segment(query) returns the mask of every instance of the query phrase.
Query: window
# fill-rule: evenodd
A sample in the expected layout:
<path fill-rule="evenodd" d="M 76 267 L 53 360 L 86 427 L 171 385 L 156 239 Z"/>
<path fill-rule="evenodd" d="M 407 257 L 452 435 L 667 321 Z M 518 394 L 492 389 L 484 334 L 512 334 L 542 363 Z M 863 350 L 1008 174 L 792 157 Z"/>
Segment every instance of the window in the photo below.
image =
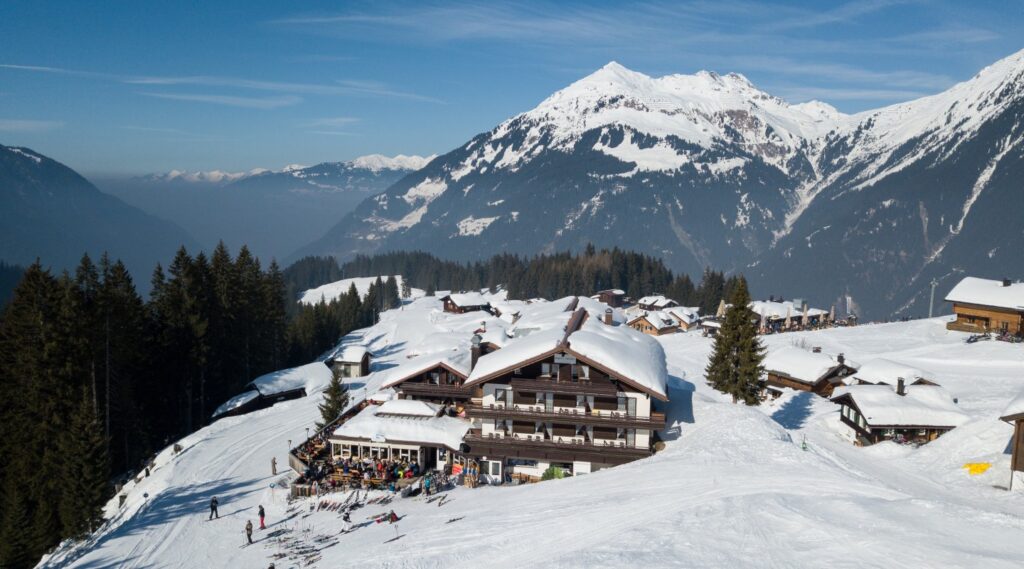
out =
<path fill-rule="evenodd" d="M 430 382 L 434 384 L 439 384 L 440 380 L 440 373 L 437 371 L 432 371 L 434 372 L 430 372 L 429 376 L 430 378 Z"/>
<path fill-rule="evenodd" d="M 551 364 L 546 362 L 541 364 L 541 374 L 545 376 L 550 376 L 551 374 Z"/>

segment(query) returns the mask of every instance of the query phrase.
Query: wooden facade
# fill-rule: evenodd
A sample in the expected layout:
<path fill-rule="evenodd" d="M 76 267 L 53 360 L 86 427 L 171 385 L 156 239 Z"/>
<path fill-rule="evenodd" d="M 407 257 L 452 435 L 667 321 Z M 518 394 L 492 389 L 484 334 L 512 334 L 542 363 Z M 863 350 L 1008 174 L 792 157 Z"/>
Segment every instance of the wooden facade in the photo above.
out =
<path fill-rule="evenodd" d="M 618 289 L 600 290 L 595 296 L 599 301 L 613 308 L 621 308 L 625 303 L 625 292 Z"/>
<path fill-rule="evenodd" d="M 444 312 L 461 314 L 476 311 L 490 311 L 490 303 L 483 304 L 465 305 L 460 305 L 455 302 L 450 295 L 449 295 L 442 298 Z"/>
<path fill-rule="evenodd" d="M 1024 309 L 1018 310 L 990 306 L 953 302 L 953 309 L 956 319 L 946 325 L 948 330 L 977 333 L 992 332 L 1005 332 L 1015 335 L 1024 335 Z"/>
<path fill-rule="evenodd" d="M 657 326 L 651 322 L 649 314 L 632 319 L 628 324 L 629 327 L 642 333 L 654 336 L 658 336 L 676 333 L 680 330 L 678 321 L 672 318 L 672 325 L 667 325 Z"/>
<path fill-rule="evenodd" d="M 475 396 L 479 396 L 480 389 L 464 386 L 466 376 L 459 371 L 454 369 L 443 363 L 439 364 L 431 368 L 399 380 L 391 386 L 398 391 L 399 398 L 406 398 L 443 404 L 465 402 Z"/>
<path fill-rule="evenodd" d="M 364 352 L 361 358 L 357 361 L 346 361 L 340 358 L 335 358 L 330 361 L 329 364 L 333 374 L 340 379 L 356 377 L 361 377 L 369 374 L 371 361 L 369 352 Z"/>
<path fill-rule="evenodd" d="M 770 387 L 785 387 L 800 391 L 809 391 L 823 397 L 830 397 L 836 387 L 843 384 L 843 379 L 855 373 L 855 369 L 843 363 L 839 363 L 819 378 L 795 378 L 782 371 L 772 370 L 766 370 L 766 385 Z"/>
<path fill-rule="evenodd" d="M 933 440 L 956 427 L 949 425 L 872 425 L 860 410 L 852 396 L 845 394 L 833 399 L 834 402 L 840 405 L 840 421 L 855 432 L 855 441 L 858 445 L 867 446 L 883 441 L 892 440 L 902 443 L 925 444 Z"/>
<path fill-rule="evenodd" d="M 1024 472 L 1024 412 L 1004 416 L 999 419 L 1009 423 L 1014 426 L 1014 433 L 1011 442 L 1011 473 Z"/>

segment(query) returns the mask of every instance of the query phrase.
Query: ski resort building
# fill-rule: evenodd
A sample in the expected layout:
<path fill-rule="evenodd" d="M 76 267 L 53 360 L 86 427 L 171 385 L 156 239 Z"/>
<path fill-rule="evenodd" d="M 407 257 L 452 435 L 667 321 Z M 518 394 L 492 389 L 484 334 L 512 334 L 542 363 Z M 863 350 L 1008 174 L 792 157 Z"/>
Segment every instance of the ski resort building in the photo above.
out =
<path fill-rule="evenodd" d="M 653 453 L 657 431 L 665 428 L 665 415 L 653 411 L 653 401 L 667 401 L 665 355 L 659 343 L 624 327 L 611 327 L 589 317 L 581 308 L 573 313 L 567 326 L 539 331 L 512 343 L 497 352 L 479 358 L 465 385 L 480 389 L 479 399 L 474 398 L 464 410 L 475 426 L 466 435 L 464 453 L 480 463 L 482 473 L 536 481 L 551 465 L 570 475 L 583 474 L 648 456 Z"/>
<path fill-rule="evenodd" d="M 366 376 L 370 372 L 371 354 L 364 346 L 350 345 L 343 348 L 325 362 L 329 366 L 336 377 L 340 379 Z"/>
<path fill-rule="evenodd" d="M 336 461 L 348 458 L 357 459 L 364 458 L 399 461 L 418 464 L 422 469 L 430 469 L 448 463 L 450 453 L 457 452 L 470 425 L 467 421 L 443 415 L 441 406 L 422 401 L 397 399 L 377 405 L 368 405 L 356 415 L 336 428 L 328 437 L 332 461 Z"/>
<path fill-rule="evenodd" d="M 956 319 L 946 325 L 949 330 L 977 333 L 988 332 L 1001 332 L 1019 336 L 1024 335 L 1024 283 L 1013 283 L 1009 279 L 993 280 L 970 277 L 965 277 L 946 295 L 945 300 L 953 304 L 953 309 Z"/>
<path fill-rule="evenodd" d="M 843 385 L 844 379 L 857 371 L 854 367 L 848 364 L 843 354 L 833 357 L 819 352 L 811 351 L 794 346 L 787 346 L 768 351 L 763 363 L 766 373 L 766 384 L 770 392 L 772 388 L 789 388 L 801 391 L 810 391 L 824 397 L 830 397 L 837 386 Z"/>
<path fill-rule="evenodd" d="M 699 307 L 674 307 L 666 310 L 667 314 L 676 320 L 679 330 L 685 332 L 699 327 L 701 321 L 699 311 Z"/>
<path fill-rule="evenodd" d="M 907 385 L 901 378 L 895 386 L 883 384 L 873 385 L 868 384 L 854 385 L 837 389 L 832 401 L 840 405 L 841 422 L 851 430 L 852 437 L 858 445 L 869 445 L 888 440 L 903 443 L 923 444 L 931 441 L 967 421 L 967 415 L 959 410 L 954 399 L 941 386 L 930 384 Z"/>
<path fill-rule="evenodd" d="M 679 325 L 678 321 L 666 312 L 656 311 L 649 311 L 641 314 L 630 320 L 627 324 L 630 328 L 649 335 L 658 336 L 675 333 L 679 332 Z"/>
<path fill-rule="evenodd" d="M 460 314 L 475 311 L 490 311 L 490 303 L 485 296 L 477 292 L 469 292 L 467 293 L 455 293 L 449 294 L 441 298 L 445 312 Z"/>
<path fill-rule="evenodd" d="M 758 315 L 761 332 L 779 332 L 796 328 L 803 329 L 816 327 L 828 322 L 831 313 L 822 309 L 810 307 L 807 303 L 799 299 L 789 301 L 777 300 L 772 299 L 765 301 L 753 301 L 748 305 L 754 313 Z"/>

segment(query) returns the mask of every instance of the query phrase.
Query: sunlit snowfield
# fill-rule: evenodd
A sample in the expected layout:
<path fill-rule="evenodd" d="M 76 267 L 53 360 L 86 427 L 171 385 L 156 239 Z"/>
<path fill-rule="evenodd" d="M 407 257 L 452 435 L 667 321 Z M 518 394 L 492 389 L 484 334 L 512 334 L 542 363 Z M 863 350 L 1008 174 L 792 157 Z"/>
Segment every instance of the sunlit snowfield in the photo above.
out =
<path fill-rule="evenodd" d="M 840 435 L 837 406 L 813 395 L 788 393 L 772 404 L 758 408 L 738 407 L 705 385 L 702 374 L 712 341 L 693 332 L 662 337 L 671 377 L 667 449 L 648 459 L 584 476 L 532 485 L 453 490 L 441 507 L 417 497 L 354 510 L 356 524 L 391 508 L 404 517 L 397 525 L 371 524 L 344 535 L 339 513 L 322 511 L 304 517 L 308 503 L 289 506 L 279 477 L 270 476 L 271 457 L 286 471 L 288 442 L 298 443 L 318 416 L 319 393 L 244 416 L 221 420 L 181 441 L 186 450 L 175 457 L 161 452 L 151 477 L 129 488 L 126 507 L 107 506 L 111 519 L 97 538 L 77 548 L 65 547 L 43 562 L 43 567 L 233 567 L 300 566 L 301 560 L 270 559 L 282 547 L 265 535 L 277 529 L 322 549 L 315 567 L 737 567 L 1019 567 L 1024 565 L 1024 490 L 1008 494 L 1008 444 L 1013 428 L 997 420 L 1006 403 L 1024 388 L 1024 347 L 993 341 L 967 345 L 962 334 L 945 331 L 943 318 L 766 337 L 769 347 L 803 341 L 856 362 L 882 356 L 930 371 L 972 418 L 967 424 L 916 450 L 888 443 L 858 449 Z M 443 314 L 435 298 L 420 298 L 404 309 L 383 313 L 379 324 L 349 336 L 345 342 L 367 342 L 376 354 L 375 369 L 382 370 L 403 360 L 410 351 L 437 350 L 456 337 L 465 342 L 482 320 L 481 314 Z M 256 532 L 257 544 L 243 548 L 245 520 L 254 520 L 259 503 L 267 509 L 269 530 Z M 355 399 L 376 391 L 387 372 L 376 372 L 349 385 Z M 995 462 L 985 475 L 968 476 L 964 462 Z M 209 499 L 218 496 L 221 519 L 207 522 Z M 501 322 L 487 317 L 489 327 Z"/>

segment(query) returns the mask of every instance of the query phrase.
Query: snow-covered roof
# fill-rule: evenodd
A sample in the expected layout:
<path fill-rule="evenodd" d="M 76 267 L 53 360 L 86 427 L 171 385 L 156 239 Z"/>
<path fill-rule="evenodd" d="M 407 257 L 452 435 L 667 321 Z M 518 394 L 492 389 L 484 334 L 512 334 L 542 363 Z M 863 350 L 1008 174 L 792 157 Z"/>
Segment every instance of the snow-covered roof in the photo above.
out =
<path fill-rule="evenodd" d="M 511 331 L 511 336 L 520 337 L 540 330 L 553 329 L 564 329 L 572 314 L 571 310 L 578 304 L 577 297 L 570 296 L 552 301 L 539 301 L 531 303 L 521 309 L 520 315 Z"/>
<path fill-rule="evenodd" d="M 803 383 L 814 384 L 840 363 L 824 353 L 816 353 L 794 346 L 784 346 L 779 348 L 771 349 L 767 352 L 763 364 L 767 372 L 778 372 Z M 846 362 L 850 367 L 854 367 L 851 362 Z"/>
<path fill-rule="evenodd" d="M 216 417 L 231 411 L 259 397 L 259 392 L 253 390 L 249 390 L 237 395 L 218 407 L 211 416 Z"/>
<path fill-rule="evenodd" d="M 673 307 L 665 310 L 665 312 L 681 323 L 685 323 L 689 325 L 696 323 L 700 320 L 699 307 Z"/>
<path fill-rule="evenodd" d="M 627 327 L 611 327 L 588 320 L 581 328 L 569 336 L 569 348 L 572 352 L 609 371 L 619 379 L 625 380 L 641 390 L 646 391 L 663 400 L 667 399 L 667 371 L 665 354 L 661 344 L 649 336 L 637 332 Z"/>
<path fill-rule="evenodd" d="M 717 320 L 711 319 L 706 319 L 701 322 L 701 326 L 711 328 L 721 328 L 721 322 Z"/>
<path fill-rule="evenodd" d="M 918 379 L 931 379 L 935 377 L 934 373 L 884 358 L 876 358 L 864 362 L 854 374 L 854 378 L 871 383 L 885 383 L 895 386 L 900 378 L 904 379 L 907 385 Z"/>
<path fill-rule="evenodd" d="M 1011 401 L 1001 414 L 1001 419 L 1007 420 L 1011 417 L 1024 416 L 1024 391 Z"/>
<path fill-rule="evenodd" d="M 336 361 L 347 363 L 360 363 L 363 357 L 369 353 L 365 346 L 349 344 L 341 348 L 341 350 L 335 353 L 332 359 Z"/>
<path fill-rule="evenodd" d="M 660 311 L 648 311 L 628 321 L 630 325 L 639 320 L 644 319 L 658 331 L 678 326 L 678 321 L 666 312 Z"/>
<path fill-rule="evenodd" d="M 337 428 L 332 434 L 332 438 L 350 439 L 442 446 L 452 450 L 458 449 L 471 425 L 467 420 L 444 416 L 436 416 L 439 408 L 426 402 L 411 400 L 390 400 L 378 406 L 369 406 Z"/>
<path fill-rule="evenodd" d="M 297 367 L 273 372 L 259 377 L 252 381 L 250 385 L 254 386 L 261 393 L 265 395 L 283 392 L 303 388 L 309 393 L 328 384 L 332 378 L 332 371 L 322 362 L 317 361 L 312 363 Z"/>
<path fill-rule="evenodd" d="M 520 364 L 534 360 L 558 348 L 565 334 L 564 329 L 554 328 L 534 332 L 526 336 L 512 340 L 503 349 L 480 357 L 475 367 L 469 375 L 466 385 L 473 384 L 505 369 L 516 367 Z"/>
<path fill-rule="evenodd" d="M 366 397 L 368 401 L 376 403 L 381 403 L 395 399 L 397 396 L 397 392 L 392 388 L 384 388 L 386 389 L 381 389 Z"/>
<path fill-rule="evenodd" d="M 767 319 L 785 319 L 787 315 L 794 318 L 803 316 L 803 307 L 797 305 L 792 301 L 753 301 L 748 305 L 758 316 L 762 316 Z M 807 312 L 807 317 L 825 316 L 829 311 L 816 308 L 808 307 Z"/>
<path fill-rule="evenodd" d="M 608 310 L 612 310 L 612 319 L 613 323 L 622 323 L 626 321 L 626 317 L 621 310 L 611 307 L 605 303 L 593 298 L 580 296 L 575 307 L 585 309 L 590 317 L 595 319 L 602 320 Z"/>
<path fill-rule="evenodd" d="M 651 295 L 640 298 L 637 302 L 637 304 L 647 306 L 653 306 L 657 308 L 665 308 L 677 303 L 677 302 L 662 295 Z"/>
<path fill-rule="evenodd" d="M 461 307 L 476 306 L 485 306 L 490 304 L 489 300 L 482 294 L 478 292 L 465 292 L 463 293 L 452 293 L 447 296 L 454 304 Z"/>
<path fill-rule="evenodd" d="M 481 357 L 467 380 L 466 385 L 482 382 L 502 373 L 506 370 L 525 365 L 560 349 L 564 349 L 606 370 L 621 380 L 662 399 L 666 398 L 667 371 L 664 352 L 659 343 L 652 338 L 628 328 L 607 326 L 593 319 L 588 319 L 575 331 L 568 335 L 566 344 L 561 344 L 566 335 L 563 328 L 546 329 L 512 341 L 503 349 Z"/>
<path fill-rule="evenodd" d="M 625 291 L 621 289 L 607 289 L 599 291 L 596 295 L 591 296 L 595 298 L 603 293 L 609 293 L 615 295 L 625 295 Z"/>
<path fill-rule="evenodd" d="M 908 427 L 953 427 L 961 425 L 968 420 L 968 416 L 957 407 L 949 393 L 942 386 L 932 385 L 911 385 L 906 387 L 906 396 L 897 395 L 895 386 L 862 384 L 838 388 L 835 392 L 832 400 L 849 395 L 871 427 L 903 426 Z"/>
<path fill-rule="evenodd" d="M 947 302 L 981 305 L 1016 310 L 1024 310 L 1024 283 L 1012 283 L 1008 286 L 1003 286 L 1003 282 L 999 280 L 993 280 L 974 277 L 965 277 L 944 297 Z"/>
<path fill-rule="evenodd" d="M 383 383 L 382 387 L 392 387 L 411 377 L 424 373 L 439 366 L 443 366 L 463 377 L 469 376 L 470 356 L 469 348 L 457 348 L 450 350 L 422 355 L 410 359 L 396 367 L 386 370 L 387 378 Z"/>

